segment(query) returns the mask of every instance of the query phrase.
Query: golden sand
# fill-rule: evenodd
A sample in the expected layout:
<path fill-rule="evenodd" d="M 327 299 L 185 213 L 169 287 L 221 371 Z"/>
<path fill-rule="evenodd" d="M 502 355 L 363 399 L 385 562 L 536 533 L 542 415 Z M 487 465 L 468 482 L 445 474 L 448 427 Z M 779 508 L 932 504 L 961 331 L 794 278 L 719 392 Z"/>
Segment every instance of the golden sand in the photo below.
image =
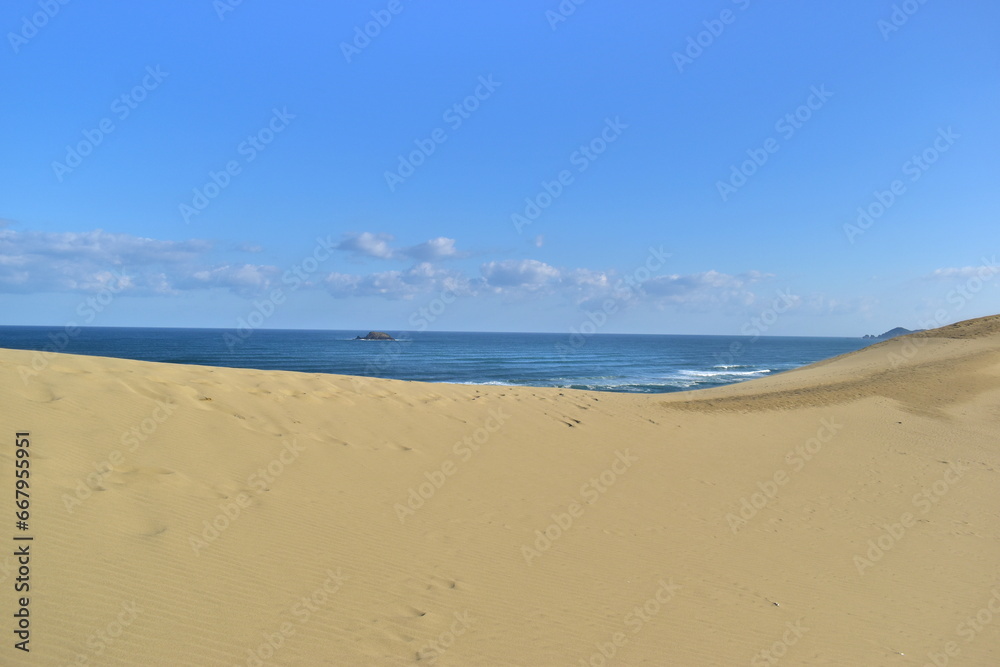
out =
<path fill-rule="evenodd" d="M 57 354 L 35 376 L 25 376 L 35 353 L 0 349 L 0 402 L 5 444 L 0 449 L 0 541 L 0 665 L 848 665 L 1000 665 L 1000 318 L 992 316 L 890 341 L 792 372 L 720 389 L 652 396 L 549 389 L 449 385 L 151 363 Z M 30 529 L 15 529 L 16 450 L 30 448 Z M 26 607 L 30 654 L 16 649 L 19 611 Z M 28 561 L 27 591 L 16 592 L 21 558 Z"/>

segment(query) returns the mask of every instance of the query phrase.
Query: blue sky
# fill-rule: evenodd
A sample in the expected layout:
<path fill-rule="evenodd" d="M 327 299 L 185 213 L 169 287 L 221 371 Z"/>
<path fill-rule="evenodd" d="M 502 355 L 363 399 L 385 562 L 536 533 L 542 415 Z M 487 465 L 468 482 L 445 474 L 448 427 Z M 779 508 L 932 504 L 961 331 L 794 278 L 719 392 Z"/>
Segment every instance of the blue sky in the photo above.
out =
<path fill-rule="evenodd" d="M 861 335 L 899 326 L 914 328 L 1000 312 L 998 237 L 1000 6 L 986 0 L 816 3 L 721 0 L 682 3 L 589 1 L 281 3 L 226 0 L 98 3 L 10 0 L 0 8 L 3 156 L 0 166 L 0 295 L 4 324 L 235 327 L 242 320 L 267 328 L 536 331 L 567 332 L 602 313 L 600 332 L 739 334 L 756 320 L 774 335 Z"/>

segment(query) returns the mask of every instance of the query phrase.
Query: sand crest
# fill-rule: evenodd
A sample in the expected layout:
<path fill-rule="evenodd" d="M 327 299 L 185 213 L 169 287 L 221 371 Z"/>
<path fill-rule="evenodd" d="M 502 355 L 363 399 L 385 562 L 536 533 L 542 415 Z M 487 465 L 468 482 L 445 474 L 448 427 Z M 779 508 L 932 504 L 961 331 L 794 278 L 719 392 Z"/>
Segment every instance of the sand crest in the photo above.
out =
<path fill-rule="evenodd" d="M 7 521 L 0 566 L 1 665 L 796 665 L 1000 664 L 1000 317 L 989 317 L 889 341 L 795 371 L 718 389 L 654 396 L 547 389 L 429 384 L 325 375 L 184 366 L 55 354 L 42 365 L 33 352 L 0 350 L 0 413 L 5 432 L 0 454 L 0 504 Z M 30 518 L 27 532 L 15 529 L 16 432 L 30 441 Z M 15 648 L 20 596 L 29 597 L 30 654 Z M 16 592 L 19 545 L 30 544 L 30 591 Z"/>

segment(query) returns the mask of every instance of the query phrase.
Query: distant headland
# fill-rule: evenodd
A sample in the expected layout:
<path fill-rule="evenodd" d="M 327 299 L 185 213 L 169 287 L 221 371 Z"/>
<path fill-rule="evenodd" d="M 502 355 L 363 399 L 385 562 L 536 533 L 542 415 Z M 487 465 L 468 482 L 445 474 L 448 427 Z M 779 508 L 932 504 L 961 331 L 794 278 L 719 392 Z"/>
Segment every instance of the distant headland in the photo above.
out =
<path fill-rule="evenodd" d="M 884 340 L 924 330 L 910 330 L 900 327 L 896 327 L 878 336 L 872 335 L 866 335 L 862 337 L 863 339 Z"/>
<path fill-rule="evenodd" d="M 386 340 L 391 341 L 395 340 L 392 336 L 384 332 L 376 331 L 370 331 L 367 335 L 363 336 L 358 336 L 353 340 Z"/>

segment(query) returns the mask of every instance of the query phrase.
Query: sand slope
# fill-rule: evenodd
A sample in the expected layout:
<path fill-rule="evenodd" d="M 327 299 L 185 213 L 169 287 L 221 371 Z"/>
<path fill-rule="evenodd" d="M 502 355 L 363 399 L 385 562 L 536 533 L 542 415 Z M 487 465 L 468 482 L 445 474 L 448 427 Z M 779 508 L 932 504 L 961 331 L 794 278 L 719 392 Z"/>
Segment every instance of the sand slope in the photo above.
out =
<path fill-rule="evenodd" d="M 436 385 L 332 376 L 194 367 L 56 354 L 36 376 L 21 378 L 35 353 L 0 350 L 0 516 L 6 518 L 0 567 L 1 665 L 666 665 L 813 664 L 846 665 L 1000 664 L 1000 316 L 879 343 L 857 353 L 763 380 L 702 392 L 648 396 L 521 388 Z M 14 433 L 31 433 L 31 654 L 14 649 L 17 563 L 14 555 Z"/>

